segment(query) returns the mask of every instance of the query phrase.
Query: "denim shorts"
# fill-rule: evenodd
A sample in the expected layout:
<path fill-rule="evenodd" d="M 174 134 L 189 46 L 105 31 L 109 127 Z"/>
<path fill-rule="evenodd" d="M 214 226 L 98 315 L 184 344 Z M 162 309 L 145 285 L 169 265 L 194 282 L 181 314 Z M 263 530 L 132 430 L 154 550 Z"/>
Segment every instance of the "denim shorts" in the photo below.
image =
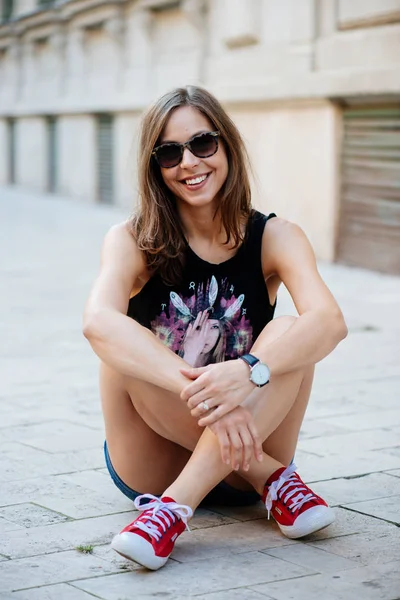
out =
<path fill-rule="evenodd" d="M 261 498 L 259 494 L 255 491 L 249 491 L 239 490 L 222 481 L 205 497 L 200 506 L 248 506 L 253 505 L 259 502 Z M 106 465 L 112 480 L 119 490 L 126 496 L 133 501 L 142 493 L 134 490 L 125 484 L 119 476 L 112 465 L 108 450 L 106 440 L 104 443 L 104 453 Z"/>

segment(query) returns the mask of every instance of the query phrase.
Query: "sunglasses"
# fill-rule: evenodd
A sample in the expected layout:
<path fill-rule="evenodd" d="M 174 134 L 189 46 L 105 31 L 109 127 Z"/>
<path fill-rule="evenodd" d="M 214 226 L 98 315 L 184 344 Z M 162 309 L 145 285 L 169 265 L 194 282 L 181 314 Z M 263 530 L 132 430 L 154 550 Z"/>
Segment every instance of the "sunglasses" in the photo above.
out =
<path fill-rule="evenodd" d="M 171 168 L 179 165 L 183 157 L 184 149 L 187 147 L 193 155 L 199 158 L 206 158 L 215 154 L 218 149 L 218 139 L 220 135 L 219 131 L 199 133 L 185 143 L 171 142 L 166 143 L 154 148 L 152 154 L 161 168 Z"/>

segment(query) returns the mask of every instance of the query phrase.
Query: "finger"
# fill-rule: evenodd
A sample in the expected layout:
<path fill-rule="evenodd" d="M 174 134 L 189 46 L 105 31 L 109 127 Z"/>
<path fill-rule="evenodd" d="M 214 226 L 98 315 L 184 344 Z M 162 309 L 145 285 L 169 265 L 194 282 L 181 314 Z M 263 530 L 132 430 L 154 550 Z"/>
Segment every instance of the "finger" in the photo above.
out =
<path fill-rule="evenodd" d="M 181 373 L 186 377 L 193 380 L 197 379 L 200 376 L 194 372 L 194 369 L 189 368 L 191 367 L 184 368 L 186 367 L 179 369 L 180 373 Z"/>
<path fill-rule="evenodd" d="M 199 391 L 204 388 L 204 383 L 202 380 L 199 384 L 199 378 L 204 372 L 205 367 L 196 368 L 192 368 L 189 367 L 185 368 L 181 368 L 180 372 L 186 377 L 193 380 L 193 382 L 188 384 L 181 392 L 180 396 L 182 400 L 186 401 L 192 396 Z"/>
<path fill-rule="evenodd" d="M 207 311 L 204 311 L 202 315 L 200 325 L 203 326 L 204 324 L 208 319 L 208 315 Z"/>
<path fill-rule="evenodd" d="M 215 404 L 213 403 L 213 399 L 209 398 L 204 398 L 206 399 L 200 402 L 192 409 L 191 410 L 191 415 L 196 418 L 203 417 L 207 414 L 212 410 L 214 409 Z M 204 407 L 204 403 L 206 403 L 207 407 Z"/>
<path fill-rule="evenodd" d="M 181 398 L 187 401 L 205 388 L 207 387 L 207 382 L 201 374 L 196 380 L 192 382 L 182 390 L 181 394 Z"/>
<path fill-rule="evenodd" d="M 228 465 L 230 464 L 230 443 L 228 435 L 226 431 L 227 430 L 220 430 L 217 434 L 220 446 L 221 456 L 223 462 Z"/>
<path fill-rule="evenodd" d="M 186 402 L 190 395 L 191 394 L 189 388 L 192 384 L 192 382 L 196 380 L 198 377 L 193 371 L 192 369 L 188 368 L 182 368 L 179 372 L 187 378 L 193 381 L 183 388 L 180 394 L 181 401 L 182 400 Z"/>
<path fill-rule="evenodd" d="M 235 471 L 239 470 L 242 461 L 243 445 L 241 439 L 237 430 L 234 426 L 228 430 L 229 440 L 230 438 L 231 463 L 232 467 Z"/>
<path fill-rule="evenodd" d="M 200 391 L 193 395 L 189 397 L 187 401 L 187 405 L 189 409 L 193 409 L 202 404 L 202 402 L 207 401 L 212 398 L 212 395 L 209 390 L 208 391 L 206 387 L 203 387 Z M 216 404 L 216 402 L 214 402 L 214 407 Z"/>
<path fill-rule="evenodd" d="M 253 454 L 253 439 L 248 427 L 243 427 L 239 429 L 239 434 L 241 438 L 243 446 L 243 453 L 242 468 L 246 471 L 248 471 Z"/>
<path fill-rule="evenodd" d="M 259 462 L 262 462 L 264 458 L 264 452 L 262 446 L 262 442 L 257 429 L 253 421 L 248 422 L 248 428 L 253 440 L 253 448 L 254 454 L 256 458 Z"/>
<path fill-rule="evenodd" d="M 214 406 L 218 406 L 211 413 L 201 418 L 198 423 L 202 427 L 209 426 L 216 422 L 223 416 L 229 413 L 233 408 L 226 403 L 224 403 L 217 405 L 216 403 L 216 399 L 214 398 L 212 399 Z"/>
<path fill-rule="evenodd" d="M 209 320 L 202 324 L 202 332 L 203 338 L 207 338 L 208 335 L 211 329 L 211 324 Z"/>
<path fill-rule="evenodd" d="M 208 371 L 208 366 L 202 367 L 190 367 L 189 364 L 186 368 L 185 366 L 180 368 L 180 372 L 184 372 L 189 376 L 194 379 L 198 378 L 201 375 Z"/>

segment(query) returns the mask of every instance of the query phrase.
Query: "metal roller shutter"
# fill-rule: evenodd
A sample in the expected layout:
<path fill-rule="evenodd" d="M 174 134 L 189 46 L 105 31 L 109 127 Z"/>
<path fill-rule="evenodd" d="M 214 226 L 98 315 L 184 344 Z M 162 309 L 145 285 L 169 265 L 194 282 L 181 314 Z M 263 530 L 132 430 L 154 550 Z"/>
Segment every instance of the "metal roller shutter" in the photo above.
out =
<path fill-rule="evenodd" d="M 10 184 L 16 184 L 16 123 L 15 119 L 11 118 L 8 121 L 8 180 Z"/>
<path fill-rule="evenodd" d="M 97 162 L 98 184 L 98 200 L 103 203 L 113 203 L 113 197 L 113 118 L 109 115 L 100 115 L 97 119 Z"/>
<path fill-rule="evenodd" d="M 14 11 L 14 1 L 12 0 L 3 0 L 2 4 L 2 8 L 1 15 L 3 21 L 7 21 L 11 19 L 13 15 Z"/>
<path fill-rule="evenodd" d="M 344 111 L 344 131 L 342 165 L 341 211 L 339 225 L 337 260 L 342 263 L 400 275 L 400 104 L 386 108 L 373 108 L 351 109 Z"/>
<path fill-rule="evenodd" d="M 47 121 L 48 147 L 48 190 L 53 193 L 57 191 L 57 164 L 58 160 L 57 153 L 57 122 L 55 117 L 48 117 Z"/>

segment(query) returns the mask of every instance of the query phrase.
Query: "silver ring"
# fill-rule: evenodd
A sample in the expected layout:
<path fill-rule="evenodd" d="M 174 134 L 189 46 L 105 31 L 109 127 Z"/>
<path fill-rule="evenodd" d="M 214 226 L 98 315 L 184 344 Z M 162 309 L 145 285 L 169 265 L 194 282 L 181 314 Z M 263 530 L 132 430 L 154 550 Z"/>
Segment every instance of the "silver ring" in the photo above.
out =
<path fill-rule="evenodd" d="M 204 412 L 208 412 L 210 410 L 208 405 L 206 401 L 202 402 L 202 407 Z"/>

